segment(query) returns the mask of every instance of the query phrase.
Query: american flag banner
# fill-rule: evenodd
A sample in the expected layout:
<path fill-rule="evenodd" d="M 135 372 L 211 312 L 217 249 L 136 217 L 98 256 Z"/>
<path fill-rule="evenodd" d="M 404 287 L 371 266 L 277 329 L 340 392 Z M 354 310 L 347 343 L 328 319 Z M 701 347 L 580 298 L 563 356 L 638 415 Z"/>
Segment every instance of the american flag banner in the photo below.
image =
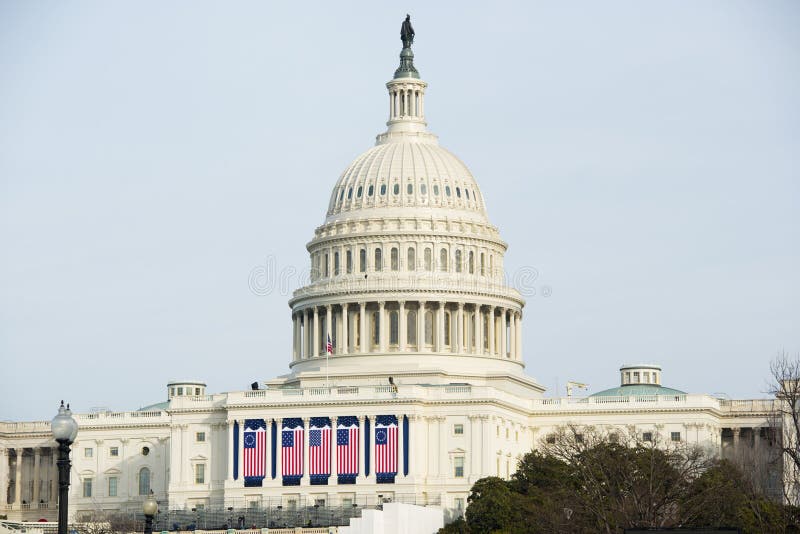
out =
<path fill-rule="evenodd" d="M 375 464 L 376 482 L 381 483 L 394 483 L 398 468 L 398 421 L 396 416 L 390 415 L 377 416 L 375 422 Z"/>
<path fill-rule="evenodd" d="M 312 417 L 310 420 L 309 431 L 309 469 L 310 481 L 312 485 L 322 485 L 327 484 L 331 471 L 331 420 L 327 417 Z"/>
<path fill-rule="evenodd" d="M 244 424 L 243 441 L 243 474 L 245 487 L 260 487 L 266 474 L 265 455 L 266 457 L 266 422 L 262 419 L 246 419 Z"/>
<path fill-rule="evenodd" d="M 303 472 L 304 425 L 302 419 L 298 418 L 284 418 L 282 422 L 281 448 L 282 452 L 281 461 L 283 485 L 299 485 Z"/>
<path fill-rule="evenodd" d="M 336 443 L 336 452 L 338 480 L 338 484 L 355 484 L 359 469 L 359 426 L 357 416 L 340 416 L 337 420 Z"/>
<path fill-rule="evenodd" d="M 332 343 L 330 334 L 327 335 L 326 351 L 328 355 L 332 355 L 333 347 L 333 343 Z"/>

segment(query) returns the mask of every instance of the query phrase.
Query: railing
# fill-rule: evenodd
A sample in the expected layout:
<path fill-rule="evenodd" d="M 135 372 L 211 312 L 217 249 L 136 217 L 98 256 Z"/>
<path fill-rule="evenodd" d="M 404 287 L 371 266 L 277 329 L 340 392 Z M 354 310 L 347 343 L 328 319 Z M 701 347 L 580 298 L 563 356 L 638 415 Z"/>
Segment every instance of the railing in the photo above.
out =
<path fill-rule="evenodd" d="M 747 399 L 743 400 L 720 400 L 720 408 L 725 411 L 741 413 L 742 412 L 775 412 L 779 407 L 778 401 L 774 399 Z"/>

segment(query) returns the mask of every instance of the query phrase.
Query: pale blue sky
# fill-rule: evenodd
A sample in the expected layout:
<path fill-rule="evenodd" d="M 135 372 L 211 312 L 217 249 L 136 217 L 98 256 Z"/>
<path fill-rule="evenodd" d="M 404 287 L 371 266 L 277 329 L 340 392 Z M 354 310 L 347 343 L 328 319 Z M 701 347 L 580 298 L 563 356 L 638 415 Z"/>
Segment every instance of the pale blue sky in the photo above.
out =
<path fill-rule="evenodd" d="M 770 358 L 780 350 L 800 352 L 800 2 L 435 2 L 38 2 L 0 1 L 0 373 L 0 420 L 50 419 L 62 397 L 82 412 L 98 405 L 125 411 L 165 399 L 168 379 L 186 377 L 206 379 L 211 393 L 237 389 L 288 371 L 291 325 L 285 290 L 258 297 L 248 289 L 249 272 L 273 258 L 278 269 L 308 267 L 305 245 L 323 219 L 330 191 L 342 169 L 383 131 L 387 108 L 384 84 L 396 69 L 401 21 L 409 11 L 416 30 L 416 64 L 429 86 L 426 108 L 430 129 L 471 168 L 483 191 L 491 217 L 510 246 L 506 259 L 509 276 L 529 266 L 540 272 L 523 316 L 526 370 L 550 390 L 570 379 L 588 382 L 593 392 L 616 384 L 621 363 L 645 361 L 664 365 L 664 384 L 692 392 L 726 393 L 734 397 L 763 396 Z"/>

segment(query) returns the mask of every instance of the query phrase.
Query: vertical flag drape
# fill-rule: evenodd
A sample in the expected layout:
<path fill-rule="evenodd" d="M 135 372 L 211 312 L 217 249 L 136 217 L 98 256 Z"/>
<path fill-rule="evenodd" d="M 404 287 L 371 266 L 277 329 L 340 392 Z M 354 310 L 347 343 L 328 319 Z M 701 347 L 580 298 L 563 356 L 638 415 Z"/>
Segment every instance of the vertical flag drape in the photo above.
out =
<path fill-rule="evenodd" d="M 271 424 L 271 478 L 275 479 L 277 475 L 277 457 L 276 453 L 277 449 L 277 423 L 274 419 Z"/>
<path fill-rule="evenodd" d="M 398 418 L 393 415 L 386 415 L 382 416 L 377 416 L 375 422 L 375 470 L 377 483 L 394 483 L 396 475 L 398 471 Z"/>
<path fill-rule="evenodd" d="M 327 417 L 313 417 L 310 419 L 309 432 L 309 467 L 310 483 L 313 485 L 324 485 L 328 483 L 328 479 L 331 473 L 331 420 Z"/>
<path fill-rule="evenodd" d="M 282 438 L 281 448 L 282 452 L 281 461 L 283 485 L 288 486 L 299 485 L 304 471 L 303 460 L 304 434 L 304 427 L 302 419 L 298 418 L 284 418 L 282 422 Z"/>
<path fill-rule="evenodd" d="M 234 421 L 233 428 L 233 452 L 232 450 L 233 457 L 233 479 L 238 480 L 239 473 L 238 472 L 238 465 L 239 443 L 239 425 L 238 421 Z"/>
<path fill-rule="evenodd" d="M 243 455 L 243 474 L 245 487 L 261 487 L 266 473 L 266 424 L 264 419 L 245 419 L 244 425 L 242 455 Z"/>
<path fill-rule="evenodd" d="M 337 481 L 340 484 L 355 484 L 358 473 L 359 465 L 359 428 L 357 416 L 341 416 L 337 418 L 336 443 Z"/>

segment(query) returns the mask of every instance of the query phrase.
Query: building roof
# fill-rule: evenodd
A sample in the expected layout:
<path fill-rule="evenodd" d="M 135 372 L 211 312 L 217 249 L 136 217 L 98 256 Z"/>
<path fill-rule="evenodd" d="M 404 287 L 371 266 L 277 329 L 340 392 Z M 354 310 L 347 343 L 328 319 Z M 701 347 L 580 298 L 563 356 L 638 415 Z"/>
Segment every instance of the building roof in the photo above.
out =
<path fill-rule="evenodd" d="M 157 403 L 140 408 L 136 411 L 142 412 L 143 411 L 162 411 L 166 410 L 169 405 L 169 401 L 162 401 L 164 402 Z"/>
<path fill-rule="evenodd" d="M 685 392 L 671 388 L 665 387 L 655 384 L 629 384 L 604 390 L 590 395 L 590 397 L 619 396 L 636 396 L 659 395 L 685 395 Z"/>

